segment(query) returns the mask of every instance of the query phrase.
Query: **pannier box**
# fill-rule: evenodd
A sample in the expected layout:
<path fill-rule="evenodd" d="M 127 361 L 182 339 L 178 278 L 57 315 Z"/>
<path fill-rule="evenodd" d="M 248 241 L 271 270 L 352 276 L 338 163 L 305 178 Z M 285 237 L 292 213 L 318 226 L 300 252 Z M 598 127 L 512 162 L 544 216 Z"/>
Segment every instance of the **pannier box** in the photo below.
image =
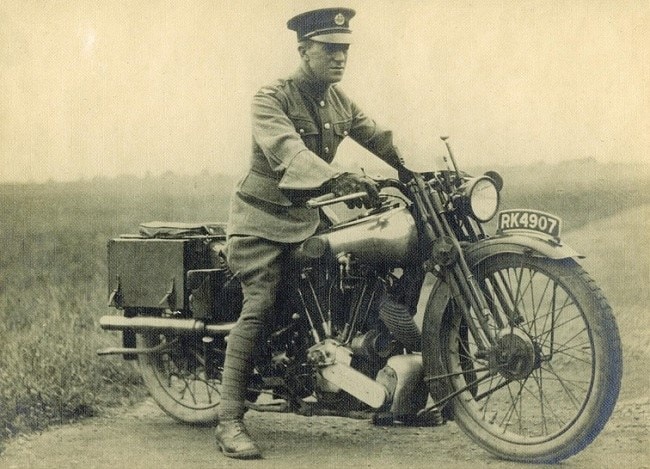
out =
<path fill-rule="evenodd" d="M 189 308 L 189 291 L 186 274 L 188 270 L 210 268 L 209 245 L 204 240 L 188 238 L 182 239 L 158 239 L 126 236 L 109 240 L 108 248 L 109 294 L 113 305 L 120 307 L 166 308 L 173 310 L 181 310 Z"/>

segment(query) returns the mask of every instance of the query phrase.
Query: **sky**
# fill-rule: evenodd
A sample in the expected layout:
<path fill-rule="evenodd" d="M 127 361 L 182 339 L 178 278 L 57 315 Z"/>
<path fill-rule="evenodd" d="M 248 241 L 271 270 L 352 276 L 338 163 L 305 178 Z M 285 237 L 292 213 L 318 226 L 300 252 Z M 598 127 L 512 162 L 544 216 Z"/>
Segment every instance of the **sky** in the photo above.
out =
<path fill-rule="evenodd" d="M 480 0 L 364 0 L 339 2 L 250 0 L 145 0 L 0 0 L 0 182 L 62 181 L 101 176 L 160 174 L 169 171 L 186 174 L 203 172 L 237 174 L 246 169 L 250 151 L 250 99 L 261 86 L 291 74 L 299 64 L 295 33 L 286 29 L 286 21 L 297 13 L 325 6 L 347 6 L 358 11 L 351 23 L 355 42 L 351 47 L 345 76 L 340 85 L 376 122 L 392 130 L 405 158 L 414 169 L 436 169 L 445 150 L 439 136 L 448 136 L 461 166 L 521 164 L 591 158 L 604 162 L 627 161 L 640 164 L 650 160 L 650 0 Z M 336 155 L 342 165 L 357 168 L 373 164 L 374 158 L 346 140 Z"/>

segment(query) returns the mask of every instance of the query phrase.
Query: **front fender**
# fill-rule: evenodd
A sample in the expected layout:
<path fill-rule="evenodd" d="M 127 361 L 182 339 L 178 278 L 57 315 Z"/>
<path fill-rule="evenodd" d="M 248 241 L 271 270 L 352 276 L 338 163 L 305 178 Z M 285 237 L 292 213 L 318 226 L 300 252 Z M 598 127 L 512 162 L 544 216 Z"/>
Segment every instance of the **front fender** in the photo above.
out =
<path fill-rule="evenodd" d="M 520 234 L 508 234 L 485 239 L 467 246 L 464 250 L 464 254 L 467 262 L 470 268 L 481 262 L 487 258 L 497 254 L 512 253 L 528 255 L 536 257 L 541 257 L 559 260 L 569 258 L 583 258 L 585 257 L 567 245 L 559 243 L 553 240 L 546 239 L 535 236 L 528 236 Z"/>
<path fill-rule="evenodd" d="M 428 299 L 424 314 L 422 331 L 423 337 L 423 360 L 425 379 L 429 384 L 431 396 L 436 402 L 446 397 L 450 391 L 447 380 L 434 378 L 442 376 L 447 372 L 443 360 L 440 339 L 443 326 L 450 319 L 445 317 L 450 296 L 450 288 L 442 278 L 436 278 Z M 584 257 L 568 246 L 538 237 L 519 234 L 511 234 L 486 239 L 464 247 L 464 255 L 470 269 L 489 258 L 496 255 L 510 253 L 549 258 L 557 260 L 571 258 L 580 258 Z"/>
<path fill-rule="evenodd" d="M 422 326 L 422 350 L 424 379 L 429 387 L 429 392 L 436 403 L 451 393 L 448 379 L 437 379 L 446 373 L 446 367 L 443 360 L 441 333 L 449 300 L 451 296 L 449 285 L 441 278 L 436 278 L 428 298 L 424 314 Z"/>

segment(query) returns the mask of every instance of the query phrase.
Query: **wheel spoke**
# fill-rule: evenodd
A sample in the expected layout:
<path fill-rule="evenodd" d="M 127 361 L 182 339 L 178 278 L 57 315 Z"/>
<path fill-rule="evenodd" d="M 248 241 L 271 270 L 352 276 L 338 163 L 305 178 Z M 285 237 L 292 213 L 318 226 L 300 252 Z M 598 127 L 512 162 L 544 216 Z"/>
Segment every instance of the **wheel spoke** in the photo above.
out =
<path fill-rule="evenodd" d="M 556 462 L 573 454 L 591 442 L 613 410 L 614 400 L 602 398 L 604 394 L 616 396 L 620 388 L 621 368 L 620 342 L 612 313 L 599 289 L 573 259 L 553 260 L 521 253 L 498 253 L 471 267 L 494 319 L 490 324 L 496 328 L 492 346 L 488 350 L 478 349 L 472 329 L 464 323 L 464 317 L 454 310 L 453 298 L 448 313 L 452 313 L 448 335 L 443 337 L 449 349 L 445 361 L 454 393 L 461 392 L 454 400 L 455 416 L 461 428 L 495 454 L 518 461 L 535 462 Z"/>
<path fill-rule="evenodd" d="M 543 387 L 543 383 L 542 370 L 541 368 L 537 370 L 534 370 L 532 374 L 534 381 L 536 382 L 539 395 L 538 398 L 540 409 L 540 415 L 542 426 L 542 433 L 547 435 L 548 431 L 546 416 L 546 410 L 545 406 L 546 398 L 544 394 Z"/>
<path fill-rule="evenodd" d="M 543 430 L 542 434 L 545 435 L 549 433 L 547 422 L 547 410 L 558 424 L 558 429 L 567 424 L 562 417 L 558 415 L 552 402 L 547 398 L 547 393 L 543 392 L 543 387 L 542 368 L 534 371 L 532 375 L 534 380 L 538 387 L 539 395 L 528 388 L 527 391 L 539 404 L 540 413 L 539 417 Z"/>
<path fill-rule="evenodd" d="M 502 376 L 498 375 L 492 375 L 490 382 L 487 387 L 488 387 L 488 392 L 483 392 L 482 394 L 475 396 L 476 402 L 481 402 L 485 397 L 485 400 L 481 406 L 483 413 L 483 418 L 486 418 L 489 409 L 490 399 L 494 392 L 504 386 L 508 384 L 506 380 Z M 499 380 L 495 386 L 492 385 L 495 379 Z"/>
<path fill-rule="evenodd" d="M 521 339 L 511 339 L 515 344 L 519 340 L 521 350 L 534 349 L 540 363 L 536 364 L 527 377 L 518 377 L 515 370 L 513 375 L 502 375 L 510 365 L 476 357 L 477 348 L 471 333 L 464 332 L 466 338 L 459 337 L 455 347 L 456 360 L 463 368 L 457 372 L 465 374 L 463 389 L 477 388 L 468 398 L 477 403 L 481 418 L 498 426 L 503 434 L 514 432 L 518 434 L 543 436 L 562 429 L 581 408 L 589 390 L 592 359 L 591 344 L 582 313 L 573 298 L 556 279 L 530 266 L 524 258 L 519 265 L 483 272 L 479 283 L 498 326 L 504 331 L 502 336 L 516 337 L 506 328 L 519 328 L 524 334 Z M 558 360 L 559 368 L 551 365 L 551 359 Z M 507 344 L 499 353 L 509 353 Z"/>
<path fill-rule="evenodd" d="M 567 387 L 571 386 L 581 393 L 585 393 L 588 392 L 590 384 L 591 384 L 590 380 L 582 379 L 572 379 L 565 377 L 561 377 L 556 375 L 555 371 L 545 367 L 539 369 L 546 371 L 548 375 L 545 379 L 548 383 L 552 382 L 556 382 L 562 386 Z"/>
<path fill-rule="evenodd" d="M 555 333 L 561 327 L 575 320 L 583 320 L 579 313 L 572 317 L 558 324 L 558 320 L 563 313 L 568 310 L 569 307 L 574 305 L 573 304 L 568 296 L 560 308 L 555 308 L 554 303 L 547 316 L 551 318 L 551 327 L 547 329 L 544 329 L 542 333 L 533 335 L 541 338 L 541 341 L 545 342 L 550 337 L 551 342 L 553 342 Z"/>
<path fill-rule="evenodd" d="M 510 404 L 506 411 L 505 415 L 501 422 L 504 432 L 508 430 L 511 425 L 511 417 L 516 414 L 518 416 L 519 428 L 520 432 L 522 429 L 522 425 L 521 408 L 517 411 L 517 404 L 521 405 L 521 397 L 524 386 L 523 383 L 519 383 L 519 390 L 513 396 L 512 389 L 510 385 L 516 383 L 514 382 L 508 384 L 507 389 L 510 400 Z"/>
<path fill-rule="evenodd" d="M 205 361 L 201 352 L 191 343 L 176 340 L 170 342 L 176 345 L 158 354 L 148 357 L 146 362 L 153 372 L 154 380 L 147 386 L 157 388 L 166 395 L 165 399 L 176 404 L 170 404 L 172 408 L 179 404 L 184 408 L 198 411 L 213 408 L 220 403 L 220 381 L 208 378 L 205 372 Z M 167 339 L 163 336 L 152 336 L 147 339 L 153 343 L 159 344 Z"/>
<path fill-rule="evenodd" d="M 569 390 L 569 384 L 566 380 L 561 378 L 553 369 L 552 366 L 549 366 L 544 369 L 551 373 L 557 378 L 558 382 L 574 406 L 575 410 L 579 410 L 582 405 L 582 403 L 579 398 L 578 399 L 570 388 Z"/>
<path fill-rule="evenodd" d="M 587 332 L 585 328 L 583 328 L 570 337 L 565 339 L 562 343 L 554 345 L 553 347 L 552 340 L 549 349 L 556 352 L 563 350 L 565 348 L 573 348 L 571 347 L 564 347 L 572 341 L 582 336 Z M 539 336 L 532 337 L 537 340 L 541 345 L 545 345 L 549 337 L 549 333 L 547 332 Z M 561 324 L 562 325 L 566 325 L 574 321 L 582 319 L 577 315 L 572 318 Z M 569 331 L 571 329 L 566 329 Z M 544 335 L 547 337 L 542 337 Z"/>

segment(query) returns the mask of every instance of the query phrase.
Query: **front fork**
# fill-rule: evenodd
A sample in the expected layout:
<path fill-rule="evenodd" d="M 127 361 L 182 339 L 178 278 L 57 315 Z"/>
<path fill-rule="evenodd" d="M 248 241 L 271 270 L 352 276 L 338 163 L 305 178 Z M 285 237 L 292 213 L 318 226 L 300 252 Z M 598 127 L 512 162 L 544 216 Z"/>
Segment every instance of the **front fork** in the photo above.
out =
<path fill-rule="evenodd" d="M 495 324 L 493 316 L 483 293 L 467 263 L 460 245 L 444 214 L 445 210 L 439 198 L 430 195 L 424 181 L 420 175 L 414 174 L 413 179 L 408 183 L 414 196 L 422 225 L 433 246 L 432 257 L 428 266 L 430 271 L 437 265 L 440 269 L 438 275 L 442 276 L 450 288 L 450 292 L 457 305 L 461 308 L 461 312 L 475 340 L 480 353 L 484 353 L 492 347 L 497 341 L 496 334 L 499 328 Z"/>

